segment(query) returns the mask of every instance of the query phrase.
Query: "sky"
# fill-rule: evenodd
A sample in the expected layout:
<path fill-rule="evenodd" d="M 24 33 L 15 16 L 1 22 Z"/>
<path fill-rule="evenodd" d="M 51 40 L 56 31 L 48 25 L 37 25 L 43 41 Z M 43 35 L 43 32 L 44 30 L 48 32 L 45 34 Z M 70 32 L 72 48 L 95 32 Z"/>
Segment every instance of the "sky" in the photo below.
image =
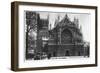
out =
<path fill-rule="evenodd" d="M 90 22 L 90 16 L 92 15 L 88 14 L 84 14 L 80 13 L 82 14 L 76 13 L 64 13 L 50 12 L 39 12 L 40 16 L 40 18 L 46 19 L 48 16 L 49 14 L 49 24 L 52 24 L 51 28 L 52 27 L 53 29 L 55 21 L 57 18 L 59 14 L 59 16 L 61 21 L 63 19 L 66 14 L 67 14 L 71 21 L 75 20 L 74 19 L 74 17 L 78 19 L 79 19 L 79 26 L 83 26 L 82 27 L 83 38 L 84 40 L 89 42 L 90 40 L 90 29 L 91 31 L 90 27 L 91 23 L 90 24 L 91 20 Z"/>

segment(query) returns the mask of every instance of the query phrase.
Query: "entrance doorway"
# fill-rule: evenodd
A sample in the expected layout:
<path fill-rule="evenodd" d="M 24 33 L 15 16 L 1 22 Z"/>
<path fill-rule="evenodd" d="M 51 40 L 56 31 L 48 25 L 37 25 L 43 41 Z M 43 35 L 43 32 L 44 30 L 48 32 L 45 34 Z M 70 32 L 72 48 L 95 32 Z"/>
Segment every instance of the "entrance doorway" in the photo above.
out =
<path fill-rule="evenodd" d="M 56 57 L 56 54 L 58 53 L 54 52 L 53 53 L 53 57 Z"/>

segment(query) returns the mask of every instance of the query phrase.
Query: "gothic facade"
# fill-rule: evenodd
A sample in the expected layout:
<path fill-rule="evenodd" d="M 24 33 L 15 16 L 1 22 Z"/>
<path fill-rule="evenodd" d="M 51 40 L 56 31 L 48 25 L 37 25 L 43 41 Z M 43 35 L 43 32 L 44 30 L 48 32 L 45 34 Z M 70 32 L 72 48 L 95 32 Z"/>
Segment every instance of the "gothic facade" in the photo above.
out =
<path fill-rule="evenodd" d="M 67 17 L 67 13 L 64 18 L 63 18 L 60 22 L 58 18 L 58 22 L 55 23 L 55 27 L 51 30 L 49 32 L 50 38 L 48 42 L 48 54 L 51 54 L 51 56 L 59 56 L 57 57 L 64 56 L 84 56 L 85 52 L 84 54 L 84 47 L 83 36 L 81 31 L 81 27 L 80 29 L 78 22 L 78 18 L 77 20 L 75 17 L 73 22 L 71 21 L 70 20 L 68 16 Z"/>
<path fill-rule="evenodd" d="M 85 46 L 84 44 L 82 32 L 81 33 L 82 28 L 83 27 L 79 26 L 79 20 L 75 18 L 74 17 L 74 21 L 71 21 L 67 14 L 66 14 L 62 20 L 59 20 L 59 15 L 57 20 L 55 20 L 54 28 L 51 28 L 52 23 L 51 25 L 49 22 L 49 16 L 48 14 L 47 19 L 44 19 L 40 18 L 40 17 L 39 13 L 33 12 L 30 13 L 26 15 L 30 17 L 28 18 L 27 16 L 26 19 L 27 23 L 28 21 L 27 25 L 26 38 L 26 52 L 27 58 L 31 58 L 32 56 L 34 59 L 34 54 L 37 53 L 44 53 L 48 56 L 51 57 L 55 57 L 72 56 L 89 56 L 89 45 L 87 45 Z M 32 35 L 33 31 L 34 33 L 32 37 Z M 28 32 L 29 27 L 30 29 Z M 34 18 L 34 22 L 33 20 Z"/>

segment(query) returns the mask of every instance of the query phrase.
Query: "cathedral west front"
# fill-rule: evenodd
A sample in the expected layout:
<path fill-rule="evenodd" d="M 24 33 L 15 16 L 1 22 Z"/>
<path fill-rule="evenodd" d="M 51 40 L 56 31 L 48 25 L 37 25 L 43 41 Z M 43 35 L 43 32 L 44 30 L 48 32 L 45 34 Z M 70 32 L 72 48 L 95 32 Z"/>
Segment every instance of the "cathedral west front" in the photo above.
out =
<path fill-rule="evenodd" d="M 67 57 L 82 56 L 86 57 L 85 56 L 89 57 L 89 43 L 84 41 L 83 38 L 82 30 L 82 26 L 79 23 L 79 18 L 78 20 L 75 16 L 73 20 L 74 21 L 71 21 L 67 14 L 67 12 L 61 20 L 59 14 L 55 20 L 53 27 L 52 29 L 52 25 L 49 21 L 50 18 L 48 13 L 47 18 L 44 19 L 40 17 L 40 14 L 35 12 L 27 11 L 26 14 L 26 20 L 27 24 L 26 29 L 26 59 L 35 58 L 38 60 L 39 59 L 43 59 L 41 58 L 37 58 L 40 54 L 40 56 L 44 55 L 49 59 L 53 57 Z"/>

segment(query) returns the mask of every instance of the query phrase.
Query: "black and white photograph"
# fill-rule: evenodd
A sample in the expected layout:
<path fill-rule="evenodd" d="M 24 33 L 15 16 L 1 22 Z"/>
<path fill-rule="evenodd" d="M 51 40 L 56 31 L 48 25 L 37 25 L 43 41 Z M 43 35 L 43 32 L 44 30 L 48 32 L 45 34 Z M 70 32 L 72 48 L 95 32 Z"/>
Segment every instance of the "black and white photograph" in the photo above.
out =
<path fill-rule="evenodd" d="M 88 58 L 90 54 L 89 55 L 90 45 L 90 14 L 88 13 L 76 13 L 54 12 L 50 12 L 40 11 L 42 12 L 36 11 L 25 11 L 25 32 L 26 48 L 25 59 L 28 60 L 42 60 L 49 59 L 47 60 L 54 59 L 63 59 L 74 58 L 78 58 L 82 57 L 84 58 Z"/>
<path fill-rule="evenodd" d="M 52 69 L 67 68 L 84 67 L 88 67 L 97 66 L 97 7 L 93 6 L 72 5 L 62 4 L 57 4 L 41 3 L 21 2 L 15 2 L 13 3 L 12 4 L 12 19 L 11 30 L 12 38 L 11 60 L 12 70 L 17 71 L 36 70 Z"/>

